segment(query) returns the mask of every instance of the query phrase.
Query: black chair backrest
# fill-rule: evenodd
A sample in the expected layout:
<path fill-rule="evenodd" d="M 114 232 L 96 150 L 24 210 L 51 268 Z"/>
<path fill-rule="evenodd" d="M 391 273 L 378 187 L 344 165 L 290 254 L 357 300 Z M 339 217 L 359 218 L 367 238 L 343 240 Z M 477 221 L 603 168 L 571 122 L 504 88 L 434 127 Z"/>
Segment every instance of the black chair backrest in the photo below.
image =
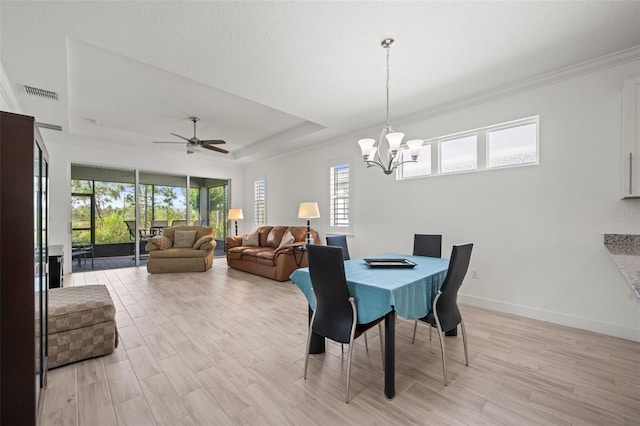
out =
<path fill-rule="evenodd" d="M 442 235 L 432 234 L 414 234 L 414 240 L 413 255 L 418 256 L 424 256 L 441 258 Z"/>
<path fill-rule="evenodd" d="M 317 333 L 332 340 L 343 343 L 349 342 L 353 318 L 353 312 L 351 304 L 348 300 L 350 296 L 346 280 L 344 269 L 343 253 L 340 247 L 313 245 L 307 245 L 307 251 L 309 271 L 316 302 L 313 330 Z"/>
<path fill-rule="evenodd" d="M 465 276 L 469 266 L 473 245 L 472 243 L 461 245 L 453 245 L 452 252 L 446 277 L 440 289 L 442 293 L 437 302 L 436 306 L 436 310 L 443 330 L 448 331 L 456 327 L 461 322 L 461 317 L 457 303 L 457 294 Z"/>
<path fill-rule="evenodd" d="M 350 260 L 350 257 L 347 244 L 346 235 L 331 235 L 326 237 L 326 241 L 328 246 L 334 246 L 341 247 L 343 251 L 343 260 Z"/>

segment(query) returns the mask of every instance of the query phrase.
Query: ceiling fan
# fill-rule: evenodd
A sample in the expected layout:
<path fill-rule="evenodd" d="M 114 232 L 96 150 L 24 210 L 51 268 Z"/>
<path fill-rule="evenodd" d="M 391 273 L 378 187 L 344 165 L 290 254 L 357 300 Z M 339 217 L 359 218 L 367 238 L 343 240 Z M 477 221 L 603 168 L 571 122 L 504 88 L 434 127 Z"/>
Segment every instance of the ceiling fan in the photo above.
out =
<path fill-rule="evenodd" d="M 197 117 L 189 117 L 193 123 L 194 127 L 194 134 L 192 138 L 188 138 L 174 133 L 169 133 L 188 142 L 186 143 L 187 149 L 187 154 L 192 154 L 199 151 L 203 148 L 217 152 L 225 154 L 229 154 L 229 151 L 212 145 L 224 144 L 227 143 L 223 140 L 202 140 L 196 137 L 196 124 L 200 119 Z M 155 141 L 152 143 L 184 143 L 182 142 L 175 142 Z"/>

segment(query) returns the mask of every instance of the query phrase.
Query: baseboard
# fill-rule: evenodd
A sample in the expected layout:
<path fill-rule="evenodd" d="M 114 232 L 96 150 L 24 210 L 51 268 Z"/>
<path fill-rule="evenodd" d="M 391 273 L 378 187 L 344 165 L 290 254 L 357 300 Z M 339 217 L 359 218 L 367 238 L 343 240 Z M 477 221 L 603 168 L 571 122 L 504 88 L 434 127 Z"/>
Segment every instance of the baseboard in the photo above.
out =
<path fill-rule="evenodd" d="M 458 300 L 464 304 L 489 309 L 500 312 L 508 313 L 580 329 L 625 339 L 633 341 L 640 342 L 640 329 L 579 316 L 522 305 L 514 304 L 496 300 L 473 296 L 459 294 Z"/>

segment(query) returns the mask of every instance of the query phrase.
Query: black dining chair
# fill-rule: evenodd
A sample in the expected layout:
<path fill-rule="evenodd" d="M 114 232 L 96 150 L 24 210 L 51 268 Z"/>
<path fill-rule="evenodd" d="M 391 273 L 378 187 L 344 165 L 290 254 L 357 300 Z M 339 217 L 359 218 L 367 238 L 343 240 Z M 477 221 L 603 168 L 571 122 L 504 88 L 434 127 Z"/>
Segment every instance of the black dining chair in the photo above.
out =
<path fill-rule="evenodd" d="M 350 257 L 346 237 L 345 235 L 331 235 L 326 237 L 327 246 L 336 246 L 342 248 L 343 260 L 350 260 Z"/>
<path fill-rule="evenodd" d="M 313 245 L 307 245 L 308 267 L 316 303 L 310 323 L 305 356 L 304 376 L 306 380 L 307 374 L 311 337 L 314 332 L 324 337 L 339 343 L 349 345 L 348 350 L 346 392 L 346 403 L 349 403 L 350 377 L 353 347 L 354 340 L 375 325 L 379 325 L 381 352 L 384 348 L 382 336 L 382 317 L 366 324 L 357 324 L 357 311 L 354 298 L 350 295 L 345 275 L 343 253 L 340 247 Z"/>
<path fill-rule="evenodd" d="M 418 256 L 423 256 L 434 257 L 441 258 L 442 235 L 434 234 L 414 234 L 414 240 L 413 255 Z"/>
<path fill-rule="evenodd" d="M 430 325 L 430 332 L 429 337 L 431 341 L 431 331 L 434 326 L 438 331 L 441 346 L 443 367 L 444 385 L 448 385 L 445 352 L 445 345 L 443 337 L 443 332 L 456 328 L 459 323 L 462 331 L 466 367 L 469 365 L 468 356 L 466 334 L 463 320 L 457 304 L 457 294 L 468 269 L 472 250 L 474 244 L 469 243 L 467 244 L 453 246 L 449 265 L 446 277 L 440 289 L 433 302 L 433 306 L 426 316 L 419 320 Z M 414 324 L 413 338 L 412 343 L 415 342 L 415 338 L 418 321 L 417 319 Z"/>

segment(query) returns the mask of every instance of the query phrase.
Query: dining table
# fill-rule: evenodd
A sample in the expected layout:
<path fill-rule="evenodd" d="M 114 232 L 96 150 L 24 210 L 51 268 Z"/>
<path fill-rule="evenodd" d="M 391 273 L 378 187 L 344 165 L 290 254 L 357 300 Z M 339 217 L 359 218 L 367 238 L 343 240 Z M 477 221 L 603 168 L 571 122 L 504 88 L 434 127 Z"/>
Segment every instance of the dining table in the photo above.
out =
<path fill-rule="evenodd" d="M 396 314 L 408 320 L 424 318 L 432 307 L 433 301 L 446 277 L 449 263 L 448 259 L 420 256 L 415 256 L 392 253 L 386 253 L 364 258 L 356 258 L 344 261 L 345 275 L 350 295 L 354 298 L 357 311 L 357 322 L 365 324 L 384 316 L 385 340 L 385 378 L 384 393 L 389 400 L 395 396 L 395 330 Z M 313 292 L 313 287 L 308 268 L 299 268 L 291 274 L 290 279 L 302 292 L 306 298 L 309 306 L 309 321 L 315 307 L 315 298 Z M 325 349 L 324 338 L 318 334 L 312 333 L 310 354 L 323 353 Z M 404 259 L 404 262 L 371 262 L 370 259 L 390 259 L 395 260 Z"/>

